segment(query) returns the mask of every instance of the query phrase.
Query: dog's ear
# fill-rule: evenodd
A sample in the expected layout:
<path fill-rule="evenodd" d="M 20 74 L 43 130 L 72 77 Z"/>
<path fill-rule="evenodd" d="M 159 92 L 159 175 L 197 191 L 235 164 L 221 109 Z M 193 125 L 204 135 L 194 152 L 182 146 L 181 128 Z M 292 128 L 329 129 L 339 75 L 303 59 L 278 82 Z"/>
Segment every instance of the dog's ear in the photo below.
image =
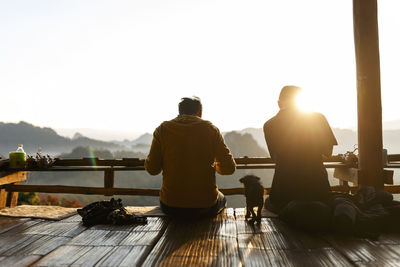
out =
<path fill-rule="evenodd" d="M 239 182 L 244 183 L 245 178 L 244 177 L 238 180 L 241 181 Z"/>
<path fill-rule="evenodd" d="M 256 182 L 260 181 L 260 177 L 253 175 L 249 175 L 247 176 L 246 176 L 249 182 Z"/>

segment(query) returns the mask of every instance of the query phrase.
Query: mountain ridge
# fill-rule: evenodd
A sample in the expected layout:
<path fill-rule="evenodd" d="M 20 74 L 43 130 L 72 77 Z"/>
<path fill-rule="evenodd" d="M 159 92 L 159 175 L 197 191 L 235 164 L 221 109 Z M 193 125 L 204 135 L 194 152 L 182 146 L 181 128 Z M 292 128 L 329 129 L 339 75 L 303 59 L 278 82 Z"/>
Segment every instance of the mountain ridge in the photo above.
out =
<path fill-rule="evenodd" d="M 80 135 L 73 139 L 61 136 L 54 130 L 48 127 L 39 127 L 21 120 L 19 123 L 6 123 L 0 122 L 0 154 L 7 155 L 11 151 L 15 151 L 18 145 L 19 144 L 23 144 L 25 152 L 31 154 L 36 153 L 40 147 L 44 153 L 54 154 L 63 151 L 69 151 L 78 146 L 89 146 L 95 148 L 101 148 L 113 150 L 122 149 L 120 145 L 110 142 L 93 139 Z"/>
<path fill-rule="evenodd" d="M 6 156 L 10 151 L 14 151 L 19 144 L 23 144 L 26 152 L 31 154 L 37 152 L 40 147 L 44 153 L 55 154 L 62 152 L 71 151 L 76 147 L 81 146 L 89 146 L 95 149 L 107 149 L 111 151 L 122 150 L 127 149 L 147 154 L 152 140 L 152 134 L 148 133 L 144 133 L 137 138 L 132 140 L 126 139 L 122 141 L 106 141 L 90 138 L 83 135 L 78 132 L 71 138 L 59 135 L 55 130 L 49 127 L 39 127 L 24 121 L 18 123 L 10 123 L 0 122 L 0 154 Z M 333 131 L 338 141 L 339 145 L 334 147 L 334 154 L 341 153 L 352 150 L 357 142 L 357 135 L 356 131 L 350 129 L 332 128 Z M 384 146 L 390 154 L 400 153 L 400 129 L 383 130 L 383 140 Z M 267 151 L 267 147 L 265 142 L 262 128 L 249 127 L 241 130 L 227 132 L 223 132 L 223 136 L 233 132 L 240 133 L 244 139 L 246 134 L 250 134 L 261 149 Z M 261 150 L 259 150 L 255 144 L 249 145 L 259 152 L 255 154 L 261 154 Z M 235 145 L 234 142 L 230 142 L 231 147 Z M 240 140 L 235 137 L 231 140 Z"/>

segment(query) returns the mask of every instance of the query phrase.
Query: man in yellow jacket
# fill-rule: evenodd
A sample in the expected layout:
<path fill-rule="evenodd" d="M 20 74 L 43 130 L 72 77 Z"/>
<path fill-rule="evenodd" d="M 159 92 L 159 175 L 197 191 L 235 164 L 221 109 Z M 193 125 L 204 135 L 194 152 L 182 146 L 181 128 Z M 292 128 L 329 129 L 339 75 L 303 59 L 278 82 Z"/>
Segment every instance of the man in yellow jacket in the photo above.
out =
<path fill-rule="evenodd" d="M 145 168 L 150 175 L 158 175 L 162 170 L 163 180 L 160 195 L 160 204 L 163 211 L 168 214 L 178 216 L 212 216 L 218 214 L 226 205 L 226 200 L 223 194 L 217 189 L 215 172 L 225 175 L 233 174 L 236 168 L 235 162 L 219 130 L 210 122 L 202 119 L 202 105 L 199 97 L 183 98 L 179 104 L 179 114 L 175 119 L 163 122 L 154 132 L 150 152 L 145 162 Z"/>

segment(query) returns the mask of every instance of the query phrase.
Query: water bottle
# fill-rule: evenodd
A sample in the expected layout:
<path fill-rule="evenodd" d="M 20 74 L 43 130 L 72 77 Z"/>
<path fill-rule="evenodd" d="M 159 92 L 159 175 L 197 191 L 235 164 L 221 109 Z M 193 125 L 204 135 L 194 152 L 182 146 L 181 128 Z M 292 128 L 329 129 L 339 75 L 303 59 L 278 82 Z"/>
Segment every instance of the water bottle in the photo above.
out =
<path fill-rule="evenodd" d="M 12 168 L 17 168 L 15 169 L 23 168 L 25 167 L 26 159 L 26 154 L 23 149 L 23 145 L 21 144 L 20 144 L 15 152 L 10 152 L 9 155 L 9 167 Z"/>

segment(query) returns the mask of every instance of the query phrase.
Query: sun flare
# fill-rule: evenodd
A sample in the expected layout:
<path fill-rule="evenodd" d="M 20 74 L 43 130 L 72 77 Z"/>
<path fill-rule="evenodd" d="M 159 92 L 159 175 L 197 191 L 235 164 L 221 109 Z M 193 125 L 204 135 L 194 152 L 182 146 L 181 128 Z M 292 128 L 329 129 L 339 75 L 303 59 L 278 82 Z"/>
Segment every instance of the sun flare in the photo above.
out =
<path fill-rule="evenodd" d="M 308 95 L 303 91 L 302 91 L 297 95 L 296 100 L 296 104 L 299 109 L 305 112 L 310 112 L 315 111 L 315 104 L 312 97 Z"/>

